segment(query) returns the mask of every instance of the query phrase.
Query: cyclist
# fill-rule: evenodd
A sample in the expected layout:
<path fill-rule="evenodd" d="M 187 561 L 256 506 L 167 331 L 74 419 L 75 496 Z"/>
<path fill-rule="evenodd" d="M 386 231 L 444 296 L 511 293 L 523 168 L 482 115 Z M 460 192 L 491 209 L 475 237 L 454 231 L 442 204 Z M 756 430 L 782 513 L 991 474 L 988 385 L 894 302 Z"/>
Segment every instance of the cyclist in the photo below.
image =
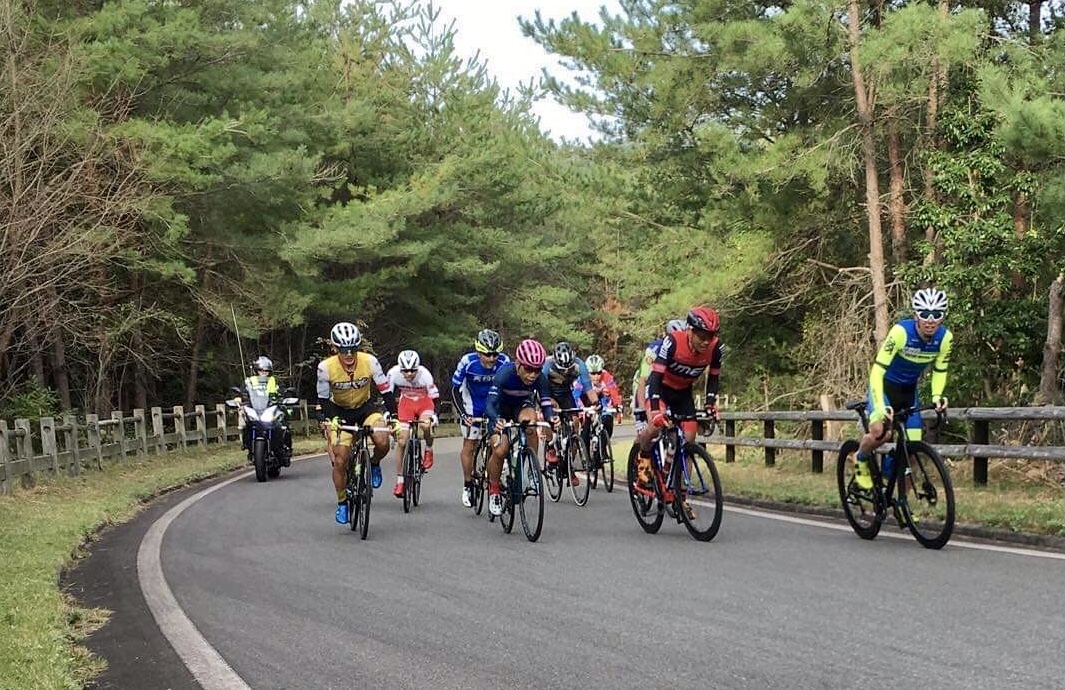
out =
<path fill-rule="evenodd" d="M 474 351 L 464 355 L 458 362 L 451 381 L 451 395 L 454 406 L 459 415 L 462 440 L 460 458 L 464 479 L 462 502 L 465 507 L 472 507 L 474 457 L 481 435 L 481 428 L 471 424 L 471 418 L 484 416 L 489 391 L 494 378 L 502 366 L 511 361 L 502 351 L 502 341 L 498 332 L 484 328 L 477 335 L 474 342 Z"/>
<path fill-rule="evenodd" d="M 397 364 L 388 371 L 387 376 L 390 391 L 398 391 L 398 418 L 400 423 L 405 424 L 414 420 L 419 420 L 425 444 L 424 454 L 421 463 L 424 470 L 430 469 L 434 462 L 432 446 L 433 442 L 432 430 L 439 422 L 437 407 L 439 392 L 432 375 L 427 368 L 421 365 L 418 353 L 413 350 L 403 350 L 397 357 Z M 409 439 L 409 431 L 403 427 L 397 440 L 396 449 L 396 482 L 393 493 L 398 498 L 402 498 L 404 493 L 403 456 L 406 445 Z"/>
<path fill-rule="evenodd" d="M 633 398 L 632 411 L 633 409 L 634 430 L 638 434 L 646 428 L 647 420 L 647 381 L 659 347 L 663 339 L 659 338 L 650 342 L 645 349 L 640 363 L 635 371 L 632 384 Z M 687 329 L 685 321 L 678 319 L 672 319 L 665 324 L 665 331 L 666 335 Z"/>
<path fill-rule="evenodd" d="M 244 379 L 244 390 L 249 392 L 254 391 L 264 393 L 272 404 L 278 404 L 281 394 L 278 382 L 273 373 L 273 363 L 267 356 L 260 356 L 251 363 L 251 368 L 255 375 Z M 277 424 L 282 433 L 273 436 L 274 452 L 285 467 L 289 467 L 291 463 L 292 445 L 291 431 L 285 420 L 287 411 L 282 408 L 282 415 Z M 242 449 L 248 450 L 251 446 L 252 425 L 248 424 L 242 419 L 243 426 L 242 435 Z"/>
<path fill-rule="evenodd" d="M 539 395 L 539 405 L 544 418 L 556 427 L 558 422 L 550 397 L 550 391 L 547 376 L 542 372 L 548 355 L 542 344 L 534 339 L 524 339 L 516 348 L 514 361 L 501 366 L 494 379 L 486 400 L 485 413 L 488 419 L 489 428 L 493 430 L 492 443 L 492 452 L 487 469 L 489 481 L 489 510 L 492 515 L 499 516 L 503 510 L 500 481 L 504 459 L 509 449 L 508 437 L 502 433 L 505 421 L 537 422 L 536 396 Z M 529 444 L 535 455 L 538 449 L 538 441 L 533 438 Z M 544 438 L 549 442 L 552 434 L 546 433 Z"/>
<path fill-rule="evenodd" d="M 378 359 L 371 354 L 357 350 L 363 339 L 357 327 L 348 322 L 339 322 L 330 331 L 330 342 L 336 353 L 320 362 L 317 368 L 317 392 L 319 400 L 316 415 L 326 432 L 329 443 L 328 449 L 332 465 L 332 476 L 338 503 L 335 513 L 336 523 L 346 524 L 349 520 L 345 487 L 352 435 L 333 428 L 342 421 L 347 425 L 376 424 L 389 421 L 382 413 L 380 401 L 373 394 L 375 386 L 389 416 L 396 413 L 396 401 Z M 371 483 L 374 488 L 380 487 L 382 480 L 380 461 L 389 452 L 391 435 L 387 432 L 377 432 L 372 435 Z"/>
<path fill-rule="evenodd" d="M 693 415 L 695 411 L 692 386 L 703 372 L 707 372 L 704 394 L 704 409 L 708 414 L 717 415 L 716 399 L 724 350 L 718 335 L 719 321 L 717 313 L 709 306 L 695 306 L 690 309 L 687 316 L 688 329 L 667 334 L 659 347 L 648 381 L 650 425 L 636 437 L 639 446 L 638 465 L 638 481 L 647 486 L 652 481 L 651 446 L 661 428 L 672 424 L 667 415 L 668 410 L 677 415 Z M 682 422 L 685 443 L 694 441 L 697 431 L 697 421 Z M 685 505 L 685 510 L 691 513 L 692 507 Z"/>
<path fill-rule="evenodd" d="M 547 358 L 543 365 L 542 370 L 548 381 L 551 401 L 557 410 L 565 406 L 572 406 L 575 397 L 573 390 L 576 384 L 580 386 L 581 392 L 576 398 L 578 402 L 590 407 L 598 406 L 600 397 L 592 385 L 585 362 L 575 355 L 573 348 L 568 342 L 561 341 L 554 346 L 552 356 Z M 545 454 L 548 465 L 553 465 L 558 461 L 557 452 L 549 445 Z"/>
<path fill-rule="evenodd" d="M 880 348 L 870 369 L 867 397 L 870 424 L 869 432 L 862 437 L 856 459 L 855 479 L 860 489 L 870 490 L 874 485 L 868 462 L 876 448 L 893 436 L 891 421 L 895 410 L 918 406 L 917 383 L 928 367 L 932 366 L 931 387 L 932 399 L 939 413 L 947 409 L 947 400 L 944 395 L 953 340 L 952 332 L 943 324 L 947 311 L 948 301 L 945 292 L 934 288 L 917 290 L 911 301 L 914 317 L 901 320 L 892 327 Z M 915 412 L 905 422 L 908 439 L 919 440 L 922 435 L 921 416 Z M 890 465 L 885 464 L 884 472 L 890 471 Z"/>
<path fill-rule="evenodd" d="M 603 423 L 608 435 L 612 437 L 615 415 L 620 419 L 622 400 L 617 384 L 611 372 L 605 369 L 605 361 L 599 354 L 591 354 L 585 361 L 592 387 L 598 393 L 600 406 L 605 409 L 601 415 Z M 574 401 L 580 401 L 579 394 L 582 390 L 580 382 L 576 381 L 574 385 Z M 605 411 L 607 403 L 613 406 L 615 413 L 610 413 Z"/>

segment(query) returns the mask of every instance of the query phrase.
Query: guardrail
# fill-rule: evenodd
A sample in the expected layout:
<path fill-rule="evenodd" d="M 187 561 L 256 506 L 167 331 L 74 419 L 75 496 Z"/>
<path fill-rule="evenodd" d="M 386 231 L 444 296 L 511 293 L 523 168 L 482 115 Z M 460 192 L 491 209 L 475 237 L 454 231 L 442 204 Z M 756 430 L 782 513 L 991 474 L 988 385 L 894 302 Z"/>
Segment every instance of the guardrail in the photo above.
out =
<path fill-rule="evenodd" d="M 858 414 L 848 410 L 828 411 L 721 412 L 720 418 L 724 425 L 724 435 L 715 438 L 713 442 L 726 446 L 725 462 L 735 462 L 736 447 L 764 447 L 766 466 L 775 465 L 776 449 L 807 450 L 811 453 L 811 470 L 817 474 L 823 471 L 824 454 L 827 450 L 834 457 L 841 445 L 841 440 L 825 440 L 826 422 L 853 422 L 856 428 L 847 437 L 857 438 L 860 431 Z M 955 458 L 972 457 L 974 484 L 987 485 L 988 458 L 997 458 L 1065 462 L 1065 446 L 998 445 L 990 444 L 992 422 L 1045 421 L 1065 421 L 1065 406 L 1013 408 L 993 407 L 950 408 L 949 420 L 971 422 L 971 431 L 967 444 L 932 444 L 942 456 Z M 777 438 L 777 422 L 809 423 L 809 438 Z M 759 422 L 763 423 L 763 436 L 737 436 L 737 422 Z M 925 412 L 925 418 L 936 418 L 933 412 Z"/>

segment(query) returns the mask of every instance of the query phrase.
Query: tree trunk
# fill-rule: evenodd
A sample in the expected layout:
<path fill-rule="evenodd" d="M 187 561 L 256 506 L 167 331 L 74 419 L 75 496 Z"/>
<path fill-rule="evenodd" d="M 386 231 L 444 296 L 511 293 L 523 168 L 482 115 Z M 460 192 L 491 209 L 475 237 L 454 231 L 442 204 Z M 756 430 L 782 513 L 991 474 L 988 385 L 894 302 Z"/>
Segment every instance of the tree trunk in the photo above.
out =
<path fill-rule="evenodd" d="M 1038 41 L 1041 34 L 1041 7 L 1044 0 L 1031 0 L 1028 4 L 1029 9 L 1028 36 L 1029 45 L 1035 45 Z"/>
<path fill-rule="evenodd" d="M 869 256 L 875 317 L 875 337 L 878 342 L 886 338 L 889 326 L 882 229 L 881 222 L 879 183 L 876 165 L 876 152 L 873 111 L 866 89 L 857 50 L 861 38 L 858 0 L 849 0 L 848 7 L 849 20 L 850 58 L 855 92 L 857 115 L 862 134 L 862 152 L 865 171 L 867 214 L 870 252 Z"/>
<path fill-rule="evenodd" d="M 201 308 L 198 313 L 196 330 L 194 340 L 190 354 L 190 360 L 186 391 L 185 402 L 186 409 L 190 409 L 194 406 L 196 398 L 198 394 L 198 373 L 200 362 L 200 355 L 204 336 L 206 329 L 206 317 L 203 309 Z"/>
<path fill-rule="evenodd" d="M 53 345 L 51 355 L 51 362 L 52 376 L 58 392 L 63 410 L 73 410 L 69 374 L 65 354 L 65 346 L 60 329 L 53 329 Z"/>
<path fill-rule="evenodd" d="M 1016 191 L 1013 198 L 1013 217 L 1016 237 L 1021 240 L 1028 234 L 1030 213 L 1030 207 L 1027 195 L 1022 191 Z M 1027 291 L 1027 280 L 1022 272 L 1015 270 L 1011 274 L 1011 279 L 1014 295 L 1024 295 Z"/>
<path fill-rule="evenodd" d="M 41 350 L 42 346 L 35 335 L 30 334 L 28 338 L 31 343 L 31 361 L 34 378 L 38 385 L 42 389 L 48 389 L 48 384 L 44 364 L 44 357 Z"/>
<path fill-rule="evenodd" d="M 938 137 L 936 131 L 938 115 L 938 109 L 941 96 L 942 88 L 946 81 L 945 70 L 937 58 L 932 66 L 927 107 L 927 125 L 926 129 L 928 140 L 927 146 L 931 149 L 938 149 Z M 924 260 L 924 265 L 934 265 L 940 262 L 942 254 L 942 247 L 937 233 L 934 227 L 928 225 L 925 229 L 925 238 L 931 248 Z M 928 165 L 924 165 L 922 171 L 925 201 L 934 204 L 936 200 L 932 170 Z M 949 2 L 945 0 L 939 0 L 937 7 L 938 14 L 941 20 L 945 21 L 949 13 Z"/>
<path fill-rule="evenodd" d="M 888 206 L 892 248 L 892 264 L 896 266 L 906 262 L 907 257 L 906 218 L 907 208 L 905 198 L 905 184 L 898 128 L 898 120 L 892 116 L 888 121 L 889 201 Z"/>
<path fill-rule="evenodd" d="M 1065 319 L 1065 271 L 1052 283 L 1049 291 L 1047 336 L 1044 348 L 1039 392 L 1036 402 L 1040 404 L 1055 404 L 1060 400 L 1062 393 L 1059 374 L 1060 370 L 1059 364 L 1062 347 L 1063 323 Z"/>

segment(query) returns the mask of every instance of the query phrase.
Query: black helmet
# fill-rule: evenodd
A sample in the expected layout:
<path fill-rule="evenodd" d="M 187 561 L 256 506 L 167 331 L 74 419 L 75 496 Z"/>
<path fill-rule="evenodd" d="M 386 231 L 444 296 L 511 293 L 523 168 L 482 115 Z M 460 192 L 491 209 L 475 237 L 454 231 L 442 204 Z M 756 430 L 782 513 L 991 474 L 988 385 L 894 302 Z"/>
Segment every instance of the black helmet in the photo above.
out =
<path fill-rule="evenodd" d="M 567 342 L 563 341 L 556 344 L 553 351 L 553 359 L 555 367 L 561 370 L 570 370 L 575 364 L 575 355 L 572 346 Z"/>
<path fill-rule="evenodd" d="M 484 354 L 496 354 L 500 352 L 502 348 L 501 336 L 496 331 L 488 329 L 482 329 L 477 335 L 475 342 L 475 348 L 477 352 Z"/>

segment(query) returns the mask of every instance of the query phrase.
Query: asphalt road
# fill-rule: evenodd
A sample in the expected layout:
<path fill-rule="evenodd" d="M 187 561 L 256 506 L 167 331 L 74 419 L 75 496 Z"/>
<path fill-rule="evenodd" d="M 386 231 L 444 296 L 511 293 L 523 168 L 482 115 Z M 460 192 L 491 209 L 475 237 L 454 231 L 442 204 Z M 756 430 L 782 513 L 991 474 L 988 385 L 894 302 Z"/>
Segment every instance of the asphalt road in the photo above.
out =
<path fill-rule="evenodd" d="M 200 496 L 195 488 L 156 505 L 135 522 L 105 535 L 68 585 L 82 600 L 118 610 L 113 621 L 88 641 L 111 665 L 99 687 L 197 687 L 148 613 L 144 598 L 153 604 L 170 641 L 192 658 L 203 687 L 313 688 L 682 687 L 753 688 L 931 687 L 936 688 L 1061 688 L 1065 676 L 1062 554 L 984 548 L 955 539 L 943 551 L 929 551 L 892 527 L 872 543 L 858 539 L 845 524 L 727 508 L 720 532 L 712 543 L 696 543 L 681 526 L 667 519 L 658 535 L 646 535 L 634 521 L 623 483 L 611 495 L 596 489 L 585 508 L 576 508 L 566 492 L 558 505 L 548 502 L 541 541 L 529 544 L 517 523 L 511 535 L 459 504 L 461 481 L 454 438 L 437 441 L 437 463 L 423 484 L 422 504 L 408 515 L 390 494 L 391 472 L 375 497 L 368 541 L 332 521 L 334 502 L 325 458 L 302 460 L 265 485 L 246 475 Z M 153 549 L 159 572 L 150 574 Z"/>

